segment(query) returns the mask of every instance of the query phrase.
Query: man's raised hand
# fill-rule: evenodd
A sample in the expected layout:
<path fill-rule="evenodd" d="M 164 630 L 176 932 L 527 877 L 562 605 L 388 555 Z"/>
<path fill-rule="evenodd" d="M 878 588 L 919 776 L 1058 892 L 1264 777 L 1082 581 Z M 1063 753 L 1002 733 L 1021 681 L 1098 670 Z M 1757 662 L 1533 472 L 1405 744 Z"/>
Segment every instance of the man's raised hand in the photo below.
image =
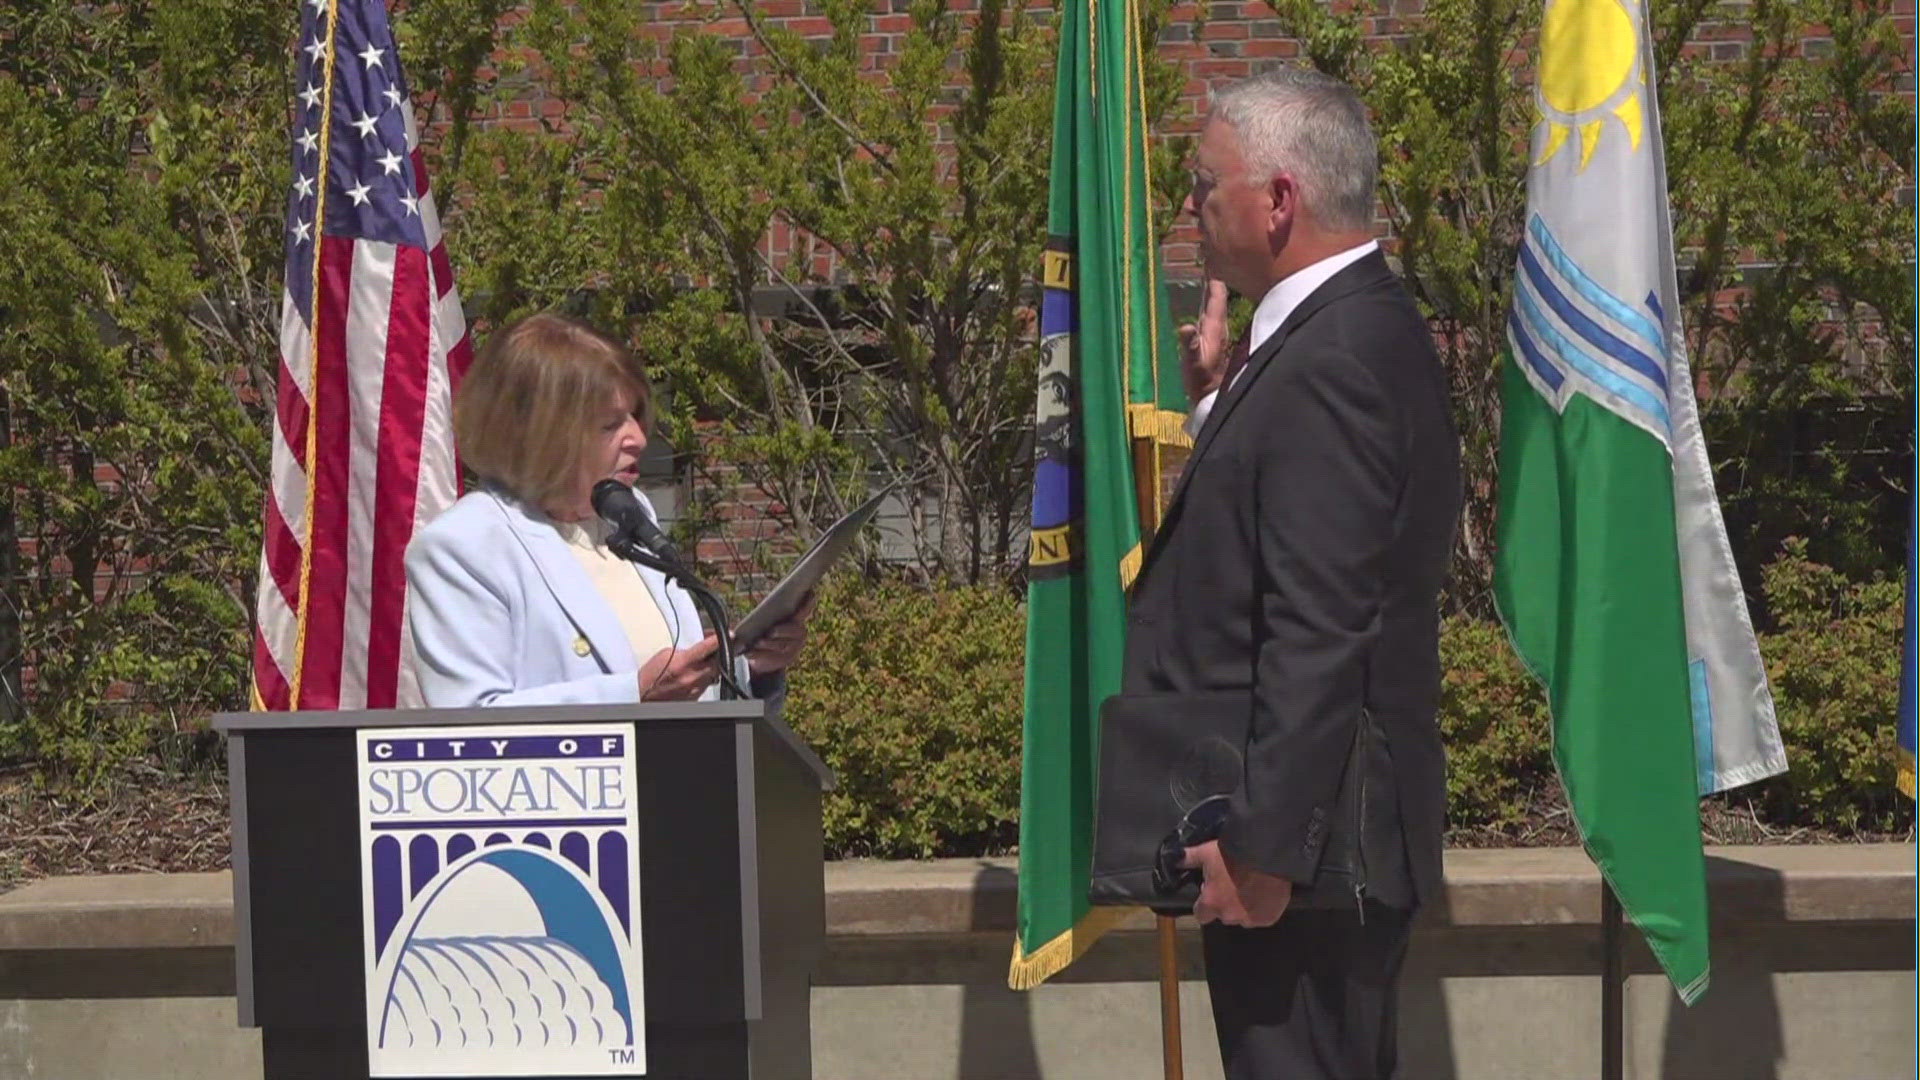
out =
<path fill-rule="evenodd" d="M 1221 280 L 1209 279 L 1206 285 L 1203 303 L 1198 322 L 1182 325 L 1179 329 L 1180 355 L 1183 378 L 1190 404 L 1197 403 L 1207 394 L 1220 389 L 1226 376 L 1230 349 L 1227 345 L 1229 289 Z"/>

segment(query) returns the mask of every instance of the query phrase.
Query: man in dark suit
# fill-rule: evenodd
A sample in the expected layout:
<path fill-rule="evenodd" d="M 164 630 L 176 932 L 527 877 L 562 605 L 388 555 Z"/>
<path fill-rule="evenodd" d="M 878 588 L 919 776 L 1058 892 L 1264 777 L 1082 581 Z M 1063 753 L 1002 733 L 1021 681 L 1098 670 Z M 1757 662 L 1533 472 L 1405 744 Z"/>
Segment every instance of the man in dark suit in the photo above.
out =
<path fill-rule="evenodd" d="M 1461 499 L 1458 447 L 1429 327 L 1372 239 L 1378 152 L 1361 102 L 1345 84 L 1304 69 L 1286 68 L 1218 90 L 1202 133 L 1187 208 L 1198 220 L 1209 286 L 1200 324 L 1181 330 L 1196 444 L 1133 589 L 1123 693 L 1213 695 L 1244 690 L 1250 705 L 1242 785 L 1220 839 L 1186 849 L 1186 865 L 1205 874 L 1196 908 L 1224 1065 L 1231 1080 L 1385 1080 L 1396 1071 L 1395 986 L 1415 905 L 1439 895 L 1445 790 L 1443 752 L 1437 727 L 1439 602 Z M 1224 342 L 1228 289 L 1258 303 L 1243 350 Z"/>

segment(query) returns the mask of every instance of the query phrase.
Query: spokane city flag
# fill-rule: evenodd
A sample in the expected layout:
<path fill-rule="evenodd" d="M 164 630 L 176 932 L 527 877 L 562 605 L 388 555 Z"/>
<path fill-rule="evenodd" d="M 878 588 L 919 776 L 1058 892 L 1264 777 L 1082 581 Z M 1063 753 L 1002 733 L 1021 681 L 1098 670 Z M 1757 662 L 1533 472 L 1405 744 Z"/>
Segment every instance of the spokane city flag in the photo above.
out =
<path fill-rule="evenodd" d="M 1585 846 L 1686 1003 L 1698 999 L 1709 980 L 1707 904 L 1697 798 L 1784 771 L 1786 763 L 1765 674 L 1715 496 L 1681 331 L 1660 127 L 1649 67 L 1650 41 L 1640 0 L 1548 0 L 1541 35 L 1532 164 L 1504 375 L 1495 587 L 1497 604 L 1519 655 L 1546 687 L 1553 716 L 1554 757 Z"/>
<path fill-rule="evenodd" d="M 253 705 L 264 710 L 388 708 L 416 702 L 405 624 L 404 551 L 414 531 L 458 497 L 458 476 L 450 427 L 451 395 L 471 357 L 464 320 L 423 163 L 415 121 L 383 0 L 303 0 L 297 51 L 283 297 L 275 416 L 254 644 Z"/>
<path fill-rule="evenodd" d="M 1180 430 L 1184 400 L 1150 216 L 1139 16 L 1134 3 L 1067 0 L 1060 23 L 1047 245 L 1044 260 L 1028 619 L 1017 937 L 1009 972 L 1010 987 L 1027 990 L 1072 962 L 1127 909 L 1088 906 L 1099 704 L 1120 687 L 1126 587 L 1139 568 L 1141 531 L 1129 436 L 1146 437 L 1157 482 L 1160 447 L 1188 443 Z"/>

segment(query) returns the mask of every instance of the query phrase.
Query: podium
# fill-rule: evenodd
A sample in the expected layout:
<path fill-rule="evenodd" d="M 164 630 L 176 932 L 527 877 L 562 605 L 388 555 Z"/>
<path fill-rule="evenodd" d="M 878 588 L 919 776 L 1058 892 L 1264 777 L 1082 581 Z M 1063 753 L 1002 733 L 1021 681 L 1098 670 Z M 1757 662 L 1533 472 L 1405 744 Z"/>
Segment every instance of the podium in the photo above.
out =
<path fill-rule="evenodd" d="M 485 827 L 448 842 L 440 834 L 368 833 L 362 791 L 363 772 L 379 754 L 462 755 L 436 764 L 441 807 L 470 797 L 478 810 L 482 783 L 493 784 L 490 806 L 541 804 L 531 781 L 510 791 L 497 767 L 469 760 L 475 751 L 520 744 L 472 737 L 474 729 L 519 734 L 521 744 L 560 745 L 569 729 L 630 734 L 629 782 L 603 779 L 598 787 L 619 796 L 637 840 L 628 860 L 637 880 L 636 930 L 627 930 L 636 960 L 622 976 L 641 987 L 625 1037 L 644 1036 L 640 1054 L 615 1051 L 591 1075 L 641 1075 L 658 1080 L 804 1080 L 810 1076 L 809 988 L 825 936 L 821 798 L 833 775 L 793 732 L 756 701 L 589 706 L 222 714 L 213 725 L 228 738 L 239 1023 L 261 1029 L 265 1080 L 342 1080 L 372 1076 L 369 1046 L 370 929 L 412 945 L 404 920 L 382 912 L 403 905 L 416 917 L 441 893 L 422 893 L 420 881 L 449 877 L 485 854 L 504 867 L 509 854 L 565 888 L 612 897 L 573 901 L 613 912 L 624 887 L 609 853 L 626 853 L 625 841 L 594 847 L 580 818 L 522 825 L 455 821 L 431 828 Z M 408 739 L 385 746 L 380 733 L 403 729 L 463 732 L 465 740 Z M 578 1075 L 586 1071 L 495 1073 L 485 1064 L 451 1072 L 386 1072 L 382 1075 Z M 414 882 L 412 895 L 383 882 L 381 857 Z M 508 919 L 515 904 L 473 903 L 478 918 Z M 564 793 L 593 787 L 564 772 L 546 779 Z M 526 1004 L 494 1005 L 491 1023 L 513 1011 L 532 1028 Z M 575 1030 L 584 1017 L 547 1017 L 558 1029 Z M 418 783 L 374 787 L 392 805 L 391 793 Z M 568 957 L 596 956 L 593 947 L 565 948 Z M 587 741 L 629 752 L 614 738 Z M 583 1009 L 577 992 L 565 1009 Z"/>

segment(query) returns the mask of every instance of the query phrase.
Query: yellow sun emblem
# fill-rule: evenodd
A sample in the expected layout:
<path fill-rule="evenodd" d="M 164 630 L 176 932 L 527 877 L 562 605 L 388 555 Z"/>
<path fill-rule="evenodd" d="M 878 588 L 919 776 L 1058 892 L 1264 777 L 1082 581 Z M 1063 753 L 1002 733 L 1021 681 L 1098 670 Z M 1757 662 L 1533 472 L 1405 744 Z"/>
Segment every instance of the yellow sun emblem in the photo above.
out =
<path fill-rule="evenodd" d="M 1545 12 L 1541 34 L 1537 100 L 1541 115 L 1536 141 L 1535 165 L 1545 164 L 1560 151 L 1574 131 L 1579 132 L 1581 170 L 1586 167 L 1597 147 L 1609 115 L 1622 125 L 1633 148 L 1639 148 L 1644 130 L 1644 73 L 1641 66 L 1640 33 L 1635 16 L 1621 0 L 1552 0 Z"/>

